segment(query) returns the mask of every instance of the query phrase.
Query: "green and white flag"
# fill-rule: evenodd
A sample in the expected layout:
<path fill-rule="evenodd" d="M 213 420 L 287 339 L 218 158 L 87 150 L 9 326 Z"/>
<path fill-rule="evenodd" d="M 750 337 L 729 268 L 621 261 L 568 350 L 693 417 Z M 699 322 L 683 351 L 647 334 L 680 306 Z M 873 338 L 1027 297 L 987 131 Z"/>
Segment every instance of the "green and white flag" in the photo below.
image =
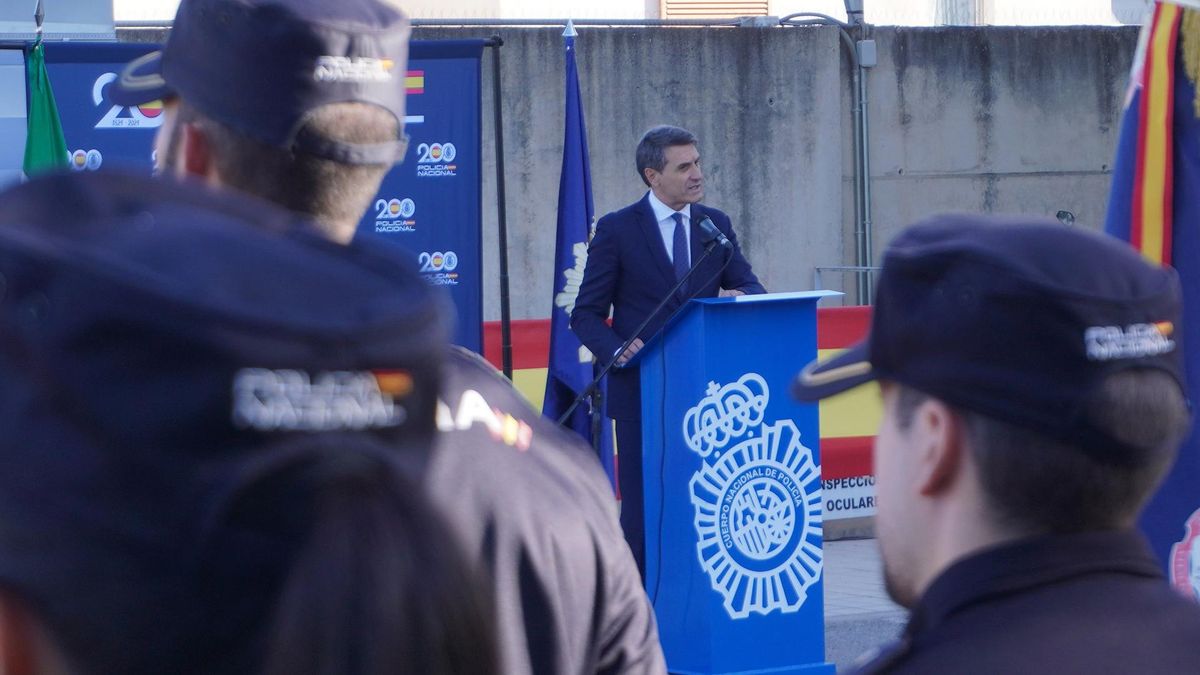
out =
<path fill-rule="evenodd" d="M 68 153 L 59 115 L 45 65 L 44 46 L 39 36 L 26 58 L 26 81 L 28 89 L 27 134 L 23 167 L 24 172 L 28 178 L 50 170 L 68 166 Z"/>

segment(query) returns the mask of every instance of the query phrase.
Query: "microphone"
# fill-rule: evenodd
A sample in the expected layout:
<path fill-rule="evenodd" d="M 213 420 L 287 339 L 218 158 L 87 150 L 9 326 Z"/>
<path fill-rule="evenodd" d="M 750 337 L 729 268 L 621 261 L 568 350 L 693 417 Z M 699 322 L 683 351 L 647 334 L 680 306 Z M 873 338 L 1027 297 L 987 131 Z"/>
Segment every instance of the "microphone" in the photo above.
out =
<path fill-rule="evenodd" d="M 732 249 L 732 244 L 728 238 L 719 230 L 708 216 L 703 216 L 698 225 L 701 232 L 701 237 L 703 244 L 707 245 L 714 241 L 720 245 L 728 249 Z"/>

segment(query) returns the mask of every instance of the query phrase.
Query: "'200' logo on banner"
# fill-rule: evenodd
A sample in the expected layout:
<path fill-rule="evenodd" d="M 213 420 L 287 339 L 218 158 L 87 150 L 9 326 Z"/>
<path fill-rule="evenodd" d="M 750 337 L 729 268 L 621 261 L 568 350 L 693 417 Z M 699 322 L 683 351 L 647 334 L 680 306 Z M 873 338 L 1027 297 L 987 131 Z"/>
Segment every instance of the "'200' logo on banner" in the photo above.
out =
<path fill-rule="evenodd" d="M 423 252 L 419 254 L 418 259 L 420 267 L 419 271 L 423 274 L 425 279 L 433 286 L 459 286 L 459 274 L 454 271 L 458 265 L 459 261 L 456 253 L 452 251 L 444 252 Z"/>
<path fill-rule="evenodd" d="M 457 254 L 451 250 L 444 252 L 421 252 L 418 258 L 421 273 L 450 272 L 456 269 L 458 264 Z"/>
<path fill-rule="evenodd" d="M 446 163 L 453 162 L 456 156 L 456 149 L 454 143 L 420 143 L 417 149 L 419 164 Z"/>
<path fill-rule="evenodd" d="M 421 143 L 417 148 L 418 156 L 416 174 L 418 178 L 426 178 L 453 177 L 457 175 L 457 166 L 454 162 L 457 154 L 455 144 L 448 142 L 443 143 Z"/>
<path fill-rule="evenodd" d="M 94 128 L 135 128 L 152 129 L 161 126 L 163 120 L 162 116 L 163 106 L 161 101 L 155 101 L 139 106 L 122 106 L 113 104 L 109 106 Z M 107 102 L 104 96 L 104 89 L 118 79 L 117 74 L 109 72 L 99 76 L 94 83 L 92 93 L 94 104 L 102 109 Z"/>
<path fill-rule="evenodd" d="M 415 214 L 416 206 L 414 201 L 410 198 L 406 198 L 402 200 L 393 198 L 389 200 L 382 199 L 378 199 L 375 204 L 376 211 L 375 220 L 381 220 L 401 218 L 405 219 L 410 218 Z"/>

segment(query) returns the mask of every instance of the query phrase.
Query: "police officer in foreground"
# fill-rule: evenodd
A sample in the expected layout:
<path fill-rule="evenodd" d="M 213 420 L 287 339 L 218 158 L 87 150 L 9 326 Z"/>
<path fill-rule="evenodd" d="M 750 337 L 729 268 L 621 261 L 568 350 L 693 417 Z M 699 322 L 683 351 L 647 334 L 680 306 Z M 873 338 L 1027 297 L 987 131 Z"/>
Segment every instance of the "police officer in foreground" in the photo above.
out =
<path fill-rule="evenodd" d="M 901 639 L 861 666 L 863 673 L 1200 673 L 1200 608 L 1171 589 L 1135 524 L 1139 513 L 1172 464 L 1190 421 L 1181 363 L 1180 286 L 1173 270 L 1148 264 L 1127 245 L 1106 236 L 1043 222 L 943 215 L 913 226 L 899 235 L 885 253 L 871 328 L 865 341 L 830 361 L 810 363 L 794 380 L 795 396 L 811 402 L 875 379 L 881 386 L 884 416 L 873 448 L 878 510 L 876 525 L 887 590 L 912 615 Z"/>
<path fill-rule="evenodd" d="M 106 171 L 48 176 L 0 194 L 0 609 L 0 673 L 368 674 L 501 673 L 488 591 L 482 576 L 406 476 L 431 451 L 446 327 L 440 301 L 415 271 L 397 270 L 404 258 L 381 251 L 332 245 L 289 213 L 234 194 Z"/>
<path fill-rule="evenodd" d="M 403 157 L 404 76 L 410 27 L 401 10 L 386 0 L 182 0 L 165 48 L 130 63 L 108 94 L 113 101 L 128 106 L 163 99 L 165 119 L 155 143 L 160 172 L 250 193 L 310 217 L 329 240 L 348 244 L 387 171 Z M 459 349 L 448 354 L 438 419 L 441 436 L 423 481 L 432 500 L 443 510 L 476 559 L 486 563 L 493 577 L 503 663 L 507 673 L 665 672 L 653 612 L 620 529 L 611 489 L 594 455 L 582 442 L 544 420 L 485 362 Z"/>

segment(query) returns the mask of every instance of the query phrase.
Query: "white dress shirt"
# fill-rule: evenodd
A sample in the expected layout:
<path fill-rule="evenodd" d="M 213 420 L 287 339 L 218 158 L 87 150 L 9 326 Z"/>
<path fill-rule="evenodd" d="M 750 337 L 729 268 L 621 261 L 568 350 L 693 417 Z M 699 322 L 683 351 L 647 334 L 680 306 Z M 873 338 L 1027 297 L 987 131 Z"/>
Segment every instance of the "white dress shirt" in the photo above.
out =
<path fill-rule="evenodd" d="M 659 200 L 653 192 L 649 190 L 649 202 L 655 214 L 668 258 L 673 263 L 673 256 L 675 221 L 673 216 L 676 212 Z M 689 258 L 688 264 L 690 265 L 690 203 L 678 212 L 683 216 L 683 223 Z"/>

